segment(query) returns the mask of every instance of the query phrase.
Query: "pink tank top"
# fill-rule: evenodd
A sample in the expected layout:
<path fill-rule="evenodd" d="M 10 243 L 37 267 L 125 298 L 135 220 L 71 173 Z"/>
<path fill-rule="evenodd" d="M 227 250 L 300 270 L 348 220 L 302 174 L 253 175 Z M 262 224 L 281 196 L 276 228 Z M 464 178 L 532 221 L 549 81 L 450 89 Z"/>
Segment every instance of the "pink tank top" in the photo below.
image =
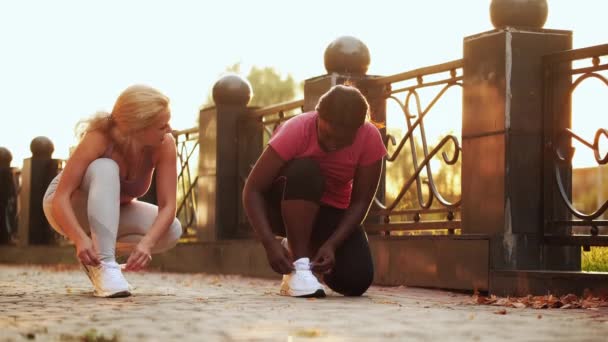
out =
<path fill-rule="evenodd" d="M 144 147 L 143 154 L 144 152 L 142 167 L 141 171 L 143 176 L 142 178 L 132 180 L 120 179 L 120 189 L 121 197 L 126 197 L 137 198 L 143 196 L 148 190 L 151 184 L 154 166 L 152 156 L 152 149 L 148 147 Z M 111 158 L 114 145 L 111 143 L 106 150 L 103 156 L 105 158 Z"/>
<path fill-rule="evenodd" d="M 317 128 L 318 113 L 314 111 L 300 114 L 285 122 L 277 129 L 268 143 L 279 155 L 284 161 L 288 161 L 299 158 L 310 158 L 317 162 L 325 179 L 324 193 L 321 199 L 322 203 L 338 208 L 345 209 L 349 207 L 352 193 L 352 187 L 356 171 L 359 166 L 367 166 L 378 161 L 384 157 L 387 152 L 379 131 L 371 122 L 365 122 L 358 130 L 354 141 L 351 145 L 332 152 L 325 152 L 318 143 Z"/>

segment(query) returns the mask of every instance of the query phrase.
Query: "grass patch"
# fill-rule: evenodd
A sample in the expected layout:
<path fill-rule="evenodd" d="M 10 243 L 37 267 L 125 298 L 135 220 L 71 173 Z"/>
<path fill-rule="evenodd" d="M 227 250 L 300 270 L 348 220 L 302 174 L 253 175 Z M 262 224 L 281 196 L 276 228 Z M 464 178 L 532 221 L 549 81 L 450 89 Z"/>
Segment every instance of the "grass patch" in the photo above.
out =
<path fill-rule="evenodd" d="M 582 264 L 581 266 L 583 271 L 596 272 L 608 272 L 608 247 L 591 247 L 589 252 L 582 251 L 582 256 L 581 260 Z"/>

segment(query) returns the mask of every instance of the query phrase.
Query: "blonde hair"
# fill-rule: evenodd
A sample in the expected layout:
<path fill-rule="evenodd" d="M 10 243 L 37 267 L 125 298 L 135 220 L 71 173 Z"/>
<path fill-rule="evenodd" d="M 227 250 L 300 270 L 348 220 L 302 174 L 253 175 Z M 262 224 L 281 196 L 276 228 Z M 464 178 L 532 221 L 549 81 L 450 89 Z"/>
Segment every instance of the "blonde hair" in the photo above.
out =
<path fill-rule="evenodd" d="M 151 87 L 143 85 L 133 85 L 124 90 L 117 99 L 111 113 L 101 111 L 88 118 L 78 122 L 75 129 L 77 138 L 80 142 L 87 132 L 96 131 L 100 131 L 107 134 L 110 138 L 118 144 L 117 148 L 121 149 L 130 143 L 131 134 L 154 124 L 160 114 L 167 112 L 169 109 L 169 98 L 157 90 Z"/>

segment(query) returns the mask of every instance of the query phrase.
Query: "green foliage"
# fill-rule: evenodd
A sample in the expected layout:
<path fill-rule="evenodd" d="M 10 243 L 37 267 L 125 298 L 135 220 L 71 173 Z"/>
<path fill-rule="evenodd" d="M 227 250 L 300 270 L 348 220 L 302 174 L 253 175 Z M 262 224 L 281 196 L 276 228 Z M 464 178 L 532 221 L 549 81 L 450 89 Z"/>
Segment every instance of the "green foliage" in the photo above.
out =
<path fill-rule="evenodd" d="M 303 92 L 303 82 L 299 83 L 295 81 L 291 74 L 284 76 L 273 67 L 259 67 L 253 66 L 246 77 L 251 85 L 253 92 L 253 96 L 249 106 L 256 107 L 263 107 L 277 104 L 293 100 Z M 228 73 L 242 74 L 240 63 L 236 63 L 227 67 L 225 72 Z M 207 99 L 202 108 L 213 106 L 212 94 L 208 94 Z"/>
<path fill-rule="evenodd" d="M 582 251 L 582 264 L 581 266 L 583 271 L 594 272 L 608 272 L 608 247 L 592 247 L 589 252 Z"/>
<path fill-rule="evenodd" d="M 258 68 L 254 66 L 250 71 L 247 78 L 253 89 L 254 95 L 250 104 L 252 106 L 256 106 L 263 107 L 288 101 L 293 100 L 299 92 L 299 86 L 295 81 L 292 76 L 288 74 L 284 79 L 281 74 L 271 67 Z"/>

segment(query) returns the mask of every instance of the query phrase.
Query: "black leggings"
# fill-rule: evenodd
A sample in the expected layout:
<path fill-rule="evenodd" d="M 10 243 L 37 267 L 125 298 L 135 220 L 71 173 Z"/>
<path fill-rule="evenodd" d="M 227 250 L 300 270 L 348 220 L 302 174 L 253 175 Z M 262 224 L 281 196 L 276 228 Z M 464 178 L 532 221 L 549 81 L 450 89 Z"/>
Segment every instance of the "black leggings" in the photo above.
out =
<path fill-rule="evenodd" d="M 345 214 L 345 210 L 325 205 L 320 202 L 324 186 L 324 180 L 317 162 L 310 159 L 298 159 L 289 162 L 284 168 L 272 187 L 267 197 L 267 202 L 269 210 L 268 216 L 274 233 L 281 236 L 287 236 L 281 214 L 281 200 L 306 200 L 321 204 L 311 234 L 311 244 L 315 251 L 332 235 Z M 325 283 L 334 291 L 347 296 L 360 296 L 368 289 L 373 280 L 373 263 L 367 237 L 362 227 L 358 226 L 353 232 L 335 251 L 335 264 L 331 272 L 324 276 Z"/>

